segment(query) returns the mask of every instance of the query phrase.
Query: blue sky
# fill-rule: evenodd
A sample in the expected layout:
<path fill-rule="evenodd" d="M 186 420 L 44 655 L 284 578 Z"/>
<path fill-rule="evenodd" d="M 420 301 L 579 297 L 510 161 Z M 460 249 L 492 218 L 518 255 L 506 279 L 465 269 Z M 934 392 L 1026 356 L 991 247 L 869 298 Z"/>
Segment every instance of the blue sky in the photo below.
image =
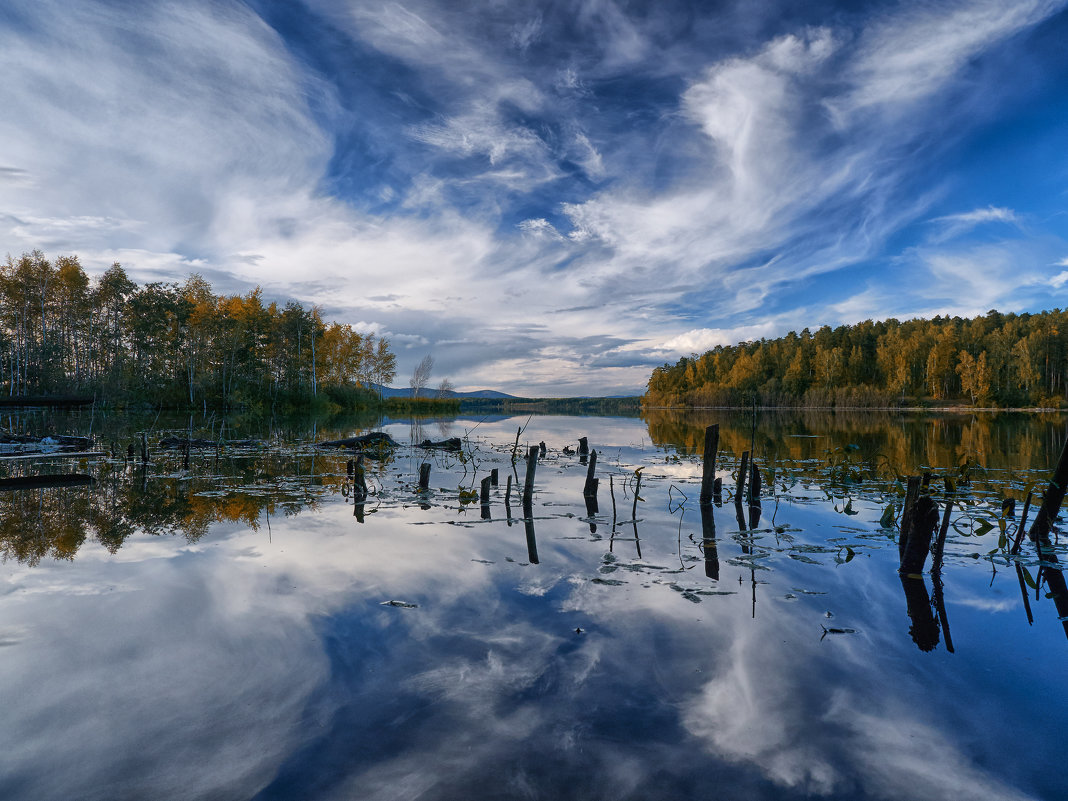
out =
<path fill-rule="evenodd" d="M 7 2 L 0 14 L 0 252 L 77 253 L 93 274 L 119 260 L 136 280 L 181 280 L 196 270 L 225 293 L 261 286 L 268 298 L 321 304 L 326 316 L 391 338 L 399 358 L 399 385 L 427 352 L 458 388 L 490 387 L 521 394 L 612 394 L 642 390 L 652 367 L 719 344 L 874 318 L 1037 310 L 1068 305 L 1068 17 L 1065 0 L 938 2 L 631 2 L 592 0 L 566 2 L 307 0 L 303 2 Z"/>

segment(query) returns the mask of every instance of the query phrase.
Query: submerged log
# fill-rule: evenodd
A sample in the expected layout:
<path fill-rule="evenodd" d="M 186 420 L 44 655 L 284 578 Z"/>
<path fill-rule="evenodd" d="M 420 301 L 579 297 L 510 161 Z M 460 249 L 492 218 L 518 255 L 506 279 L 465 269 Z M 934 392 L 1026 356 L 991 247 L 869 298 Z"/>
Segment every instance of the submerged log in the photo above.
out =
<path fill-rule="evenodd" d="M 462 440 L 458 437 L 454 437 L 439 441 L 433 441 L 426 439 L 420 443 L 419 447 L 425 449 L 436 449 L 452 451 L 458 451 L 462 450 Z"/>
<path fill-rule="evenodd" d="M 215 448 L 219 444 L 213 440 L 197 439 L 192 439 L 176 437 L 167 437 L 159 440 L 158 447 L 162 449 L 190 448 L 203 449 Z"/>
<path fill-rule="evenodd" d="M 94 398 L 89 396 L 18 396 L 0 397 L 0 407 L 13 407 L 34 406 L 57 407 L 87 406 L 94 403 Z"/>
<path fill-rule="evenodd" d="M 31 460 L 40 460 L 90 458 L 107 456 L 106 451 L 52 451 L 48 452 L 33 452 L 19 453 L 12 455 L 6 455 L 0 456 L 0 461 Z"/>
<path fill-rule="evenodd" d="M 75 486 L 91 485 L 96 482 L 91 476 L 83 474 L 54 474 L 48 475 L 13 477 L 0 479 L 0 491 L 7 491 L 25 489 L 49 488 Z"/>
<path fill-rule="evenodd" d="M 322 442 L 317 444 L 318 447 L 331 448 L 362 448 L 370 446 L 373 447 L 396 447 L 397 443 L 387 434 L 383 432 L 370 432 L 370 433 L 354 437 Z"/>
<path fill-rule="evenodd" d="M 43 451 L 54 450 L 86 450 L 92 447 L 92 438 L 86 437 L 57 435 L 40 437 L 12 434 L 5 432 L 0 432 L 0 451 L 23 452 L 30 450 L 39 450 Z"/>
<path fill-rule="evenodd" d="M 162 449 L 215 449 L 223 446 L 232 447 L 257 447 L 262 445 L 262 441 L 253 439 L 218 441 L 194 438 L 168 437 L 159 440 L 158 447 Z"/>

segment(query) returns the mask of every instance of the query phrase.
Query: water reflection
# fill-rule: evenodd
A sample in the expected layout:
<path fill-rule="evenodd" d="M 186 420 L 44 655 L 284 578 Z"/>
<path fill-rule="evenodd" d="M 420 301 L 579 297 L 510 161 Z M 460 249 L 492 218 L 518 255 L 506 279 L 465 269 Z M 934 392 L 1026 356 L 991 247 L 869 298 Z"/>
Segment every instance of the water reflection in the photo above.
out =
<path fill-rule="evenodd" d="M 263 514 L 295 515 L 304 510 L 317 508 L 324 494 L 339 492 L 344 482 L 336 458 L 282 451 L 194 457 L 192 472 L 181 471 L 181 456 L 158 457 L 149 465 L 112 460 L 94 461 L 91 475 L 66 485 L 0 492 L 0 556 L 36 566 L 43 558 L 72 559 L 86 541 L 97 541 L 114 554 L 131 534 L 177 535 L 192 543 L 202 538 L 214 522 L 241 522 L 256 531 Z M 15 468 L 28 473 L 30 468 L 23 464 Z M 51 483 L 47 474 L 39 477 L 43 483 Z"/>
<path fill-rule="evenodd" d="M 643 413 L 654 444 L 692 454 L 702 451 L 705 426 L 715 423 L 720 424 L 720 451 L 737 454 L 747 451 L 768 455 L 775 462 L 782 460 L 799 461 L 824 458 L 828 450 L 856 444 L 862 457 L 879 456 L 902 472 L 921 472 L 924 466 L 957 466 L 967 459 L 980 467 L 1049 468 L 1056 459 L 1067 430 L 1063 414 L 982 413 L 910 415 L 879 412 L 800 410 L 765 410 L 758 415 L 754 429 L 752 416 L 719 411 L 683 411 L 651 409 Z"/>
<path fill-rule="evenodd" d="M 716 543 L 716 531 L 712 504 L 701 504 L 700 509 L 702 524 L 702 550 L 704 557 L 705 575 L 714 580 L 719 580 L 719 561 Z"/>
<path fill-rule="evenodd" d="M 1057 798 L 1065 790 L 1055 738 L 1032 737 L 1034 720 L 1060 718 L 1068 703 L 1051 665 L 1063 659 L 1057 561 L 1026 556 L 1015 573 L 980 557 L 999 533 L 952 535 L 942 582 L 899 578 L 893 534 L 881 525 L 883 492 L 856 493 L 848 514 L 822 492 L 823 459 L 801 478 L 772 479 L 763 455 L 765 516 L 743 503 L 716 522 L 711 504 L 694 508 L 670 487 L 696 500 L 701 465 L 675 448 L 654 449 L 634 421 L 531 420 L 529 436 L 547 441 L 519 535 L 506 491 L 504 517 L 477 515 L 457 499 L 457 486 L 478 487 L 468 464 L 436 455 L 431 489 L 416 492 L 421 454 L 401 447 L 393 461 L 368 467 L 369 495 L 350 512 L 346 456 L 298 448 L 191 459 L 189 474 L 162 456 L 146 468 L 108 461 L 88 465 L 97 486 L 0 493 L 0 503 L 18 502 L 26 526 L 35 504 L 56 525 L 77 517 L 73 535 L 20 562 L 14 532 L 5 534 L 5 592 L 0 595 L 0 681 L 8 698 L 0 734 L 0 797 L 9 798 L 80 797 L 424 798 L 545 797 L 691 798 L 711 787 L 744 798 Z M 612 505 L 610 536 L 589 529 L 609 518 L 578 494 L 587 470 L 561 447 L 583 435 L 595 446 Z M 508 469 L 516 422 L 508 420 L 480 427 L 478 476 L 494 465 Z M 1034 602 L 1032 627 L 1021 613 L 1020 585 L 1038 599 L 1027 578 L 1055 597 Z M 102 532 L 113 522 L 122 524 L 109 553 Z M 32 555 L 29 539 L 58 536 L 42 525 L 20 547 Z M 633 475 L 641 467 L 641 515 Z"/>
<path fill-rule="evenodd" d="M 900 578 L 906 599 L 907 613 L 911 621 L 909 632 L 913 641 L 921 651 L 931 651 L 939 643 L 939 627 L 935 619 L 930 598 L 924 578 L 914 578 L 902 575 Z"/>

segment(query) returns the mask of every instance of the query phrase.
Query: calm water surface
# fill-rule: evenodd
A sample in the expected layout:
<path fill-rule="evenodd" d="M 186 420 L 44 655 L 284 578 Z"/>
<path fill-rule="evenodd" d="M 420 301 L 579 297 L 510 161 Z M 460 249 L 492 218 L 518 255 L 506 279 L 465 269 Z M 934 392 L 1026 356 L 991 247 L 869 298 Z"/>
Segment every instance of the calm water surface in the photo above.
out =
<path fill-rule="evenodd" d="M 157 454 L 146 469 L 109 456 L 76 462 L 2 463 L 4 474 L 79 471 L 96 477 L 95 486 L 0 492 L 0 688 L 0 799 L 217 799 L 692 798 L 1059 799 L 1068 797 L 1068 778 L 1055 732 L 1068 712 L 1066 631 L 1030 543 L 1015 560 L 998 547 L 1002 522 L 1014 534 L 1030 483 L 1040 495 L 1065 437 L 1065 419 L 762 415 L 759 420 L 710 414 L 626 418 L 544 417 L 382 424 L 402 444 L 392 459 L 370 465 L 367 503 L 353 505 L 345 475 L 348 455 L 314 449 L 315 440 L 358 432 L 358 426 L 235 431 L 266 438 L 264 446 L 192 454 L 188 471 L 178 454 Z M 888 505 L 900 503 L 895 475 L 928 469 L 962 483 L 941 581 L 898 578 L 896 531 L 880 523 Z M 703 519 L 697 504 L 703 425 L 722 423 L 719 473 L 727 487 L 723 503 Z M 532 518 L 524 519 L 515 486 L 505 507 L 506 475 L 521 483 L 526 467 L 509 459 L 518 426 L 521 446 L 544 440 L 549 449 L 538 465 Z M 739 453 L 755 450 L 765 483 L 760 514 L 738 514 L 730 496 Z M 584 435 L 598 451 L 599 511 L 591 516 L 582 498 L 586 466 L 563 450 Z M 501 474 L 487 510 L 460 498 L 496 466 Z M 467 435 L 464 454 L 425 453 L 410 442 Z M 129 436 L 118 420 L 92 423 L 122 451 Z M 430 497 L 413 493 L 419 463 L 432 463 Z M 1002 497 L 1018 498 L 1015 516 L 1000 518 Z M 643 478 L 634 516 L 636 469 Z"/>

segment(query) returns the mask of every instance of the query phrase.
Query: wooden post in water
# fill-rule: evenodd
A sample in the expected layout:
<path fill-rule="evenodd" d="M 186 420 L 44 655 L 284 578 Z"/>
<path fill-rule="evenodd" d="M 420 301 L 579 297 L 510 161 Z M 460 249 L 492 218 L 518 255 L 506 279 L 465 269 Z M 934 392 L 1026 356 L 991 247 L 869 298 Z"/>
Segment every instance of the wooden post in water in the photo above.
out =
<path fill-rule="evenodd" d="M 735 503 L 738 507 L 742 505 L 743 493 L 748 469 L 749 455 L 749 451 L 742 451 L 741 460 L 738 472 L 738 476 L 735 497 Z"/>
<path fill-rule="evenodd" d="M 354 500 L 359 501 L 367 497 L 367 489 L 364 464 L 364 458 L 362 454 L 358 454 L 355 461 L 353 473 L 353 494 Z"/>
<path fill-rule="evenodd" d="M 714 503 L 718 506 L 722 504 L 722 479 L 718 477 L 714 479 L 713 486 L 713 493 L 712 498 Z"/>
<path fill-rule="evenodd" d="M 486 520 L 491 519 L 490 504 L 490 496 L 491 476 L 486 476 L 481 481 L 480 491 L 481 519 Z"/>
<path fill-rule="evenodd" d="M 715 494 L 715 472 L 719 435 L 719 424 L 707 426 L 705 432 L 703 458 L 703 472 L 699 504 L 704 505 L 711 503 Z"/>
<path fill-rule="evenodd" d="M 1020 519 L 1017 533 L 1014 540 L 1010 553 L 1015 556 L 1019 553 L 1024 535 L 1026 531 L 1026 524 L 1029 510 L 1032 502 L 1033 492 L 1028 492 Z"/>
<path fill-rule="evenodd" d="M 149 456 L 146 432 L 140 432 L 141 458 L 142 463 L 147 463 L 149 460 Z"/>
<path fill-rule="evenodd" d="M 599 504 L 595 493 L 591 495 L 585 495 L 584 498 L 586 507 L 587 517 L 592 518 L 599 513 Z M 591 533 L 596 533 L 596 525 L 593 521 L 589 522 Z"/>
<path fill-rule="evenodd" d="M 420 492 L 427 492 L 429 489 L 429 479 L 431 471 L 431 464 L 426 462 L 420 464 L 418 488 Z"/>
<path fill-rule="evenodd" d="M 1058 514 L 1064 499 L 1065 493 L 1068 488 L 1068 439 L 1066 439 L 1056 469 L 1044 496 L 1042 505 L 1039 510 L 1029 532 L 1029 538 L 1035 543 L 1047 543 L 1052 524 Z"/>
<path fill-rule="evenodd" d="M 539 450 L 538 446 L 532 446 L 529 450 L 527 458 L 526 470 L 523 494 L 523 503 L 524 507 L 529 507 L 532 503 L 532 496 L 536 469 L 538 460 Z"/>
<path fill-rule="evenodd" d="M 525 513 L 525 519 L 524 524 L 526 541 L 528 552 L 528 562 L 531 564 L 539 564 L 539 560 L 533 519 L 532 515 Z"/>
<path fill-rule="evenodd" d="M 596 468 L 597 458 L 597 453 L 595 449 L 590 456 L 583 493 L 584 497 L 591 497 L 596 498 L 598 484 L 598 480 L 594 477 Z"/>
<path fill-rule="evenodd" d="M 946 493 L 946 505 L 938 535 L 932 549 L 932 573 L 938 574 L 942 568 L 944 547 L 950 523 L 950 517 L 953 505 L 953 498 L 955 490 L 953 482 L 949 477 L 945 477 L 944 482 Z"/>
<path fill-rule="evenodd" d="M 636 478 L 632 508 L 632 519 L 636 521 L 636 512 L 640 489 L 641 481 L 641 473 L 640 469 L 635 474 Z"/>
<path fill-rule="evenodd" d="M 510 496 L 512 488 L 512 475 L 508 473 L 506 483 L 505 504 L 508 505 L 510 504 Z"/>
<path fill-rule="evenodd" d="M 750 478 L 748 494 L 748 500 L 750 508 L 761 509 L 761 501 L 760 497 L 761 491 L 761 475 L 754 458 L 750 464 Z"/>
<path fill-rule="evenodd" d="M 585 455 L 589 453 L 588 438 L 586 437 L 580 437 L 578 441 L 579 445 L 578 451 L 579 455 Z"/>
<path fill-rule="evenodd" d="M 539 447 L 540 457 L 545 457 L 547 453 L 547 447 L 545 441 L 539 441 Z"/>
<path fill-rule="evenodd" d="M 938 505 L 929 495 L 921 495 L 916 499 L 910 517 L 904 552 L 902 556 L 899 571 L 902 575 L 916 575 L 922 573 L 926 559 L 930 550 L 932 537 L 939 522 Z"/>
<path fill-rule="evenodd" d="M 907 480 L 905 500 L 902 508 L 899 541 L 899 560 L 903 561 L 910 528 L 910 523 L 914 505 L 919 494 L 921 483 L 921 478 L 917 476 L 909 476 Z"/>
<path fill-rule="evenodd" d="M 617 516 L 616 500 L 614 492 L 614 480 L 612 475 L 610 473 L 610 495 L 612 503 L 612 524 L 613 536 L 615 531 Z"/>
<path fill-rule="evenodd" d="M 931 606 L 931 600 L 925 583 L 922 577 L 916 577 L 901 575 L 900 579 L 906 600 L 907 613 L 911 621 L 910 634 L 914 642 L 921 651 L 929 652 L 939 643 L 939 630 Z"/>
<path fill-rule="evenodd" d="M 709 503 L 700 504 L 700 509 L 702 524 L 702 549 L 704 557 L 706 576 L 715 580 L 719 580 L 719 564 L 714 517 L 712 507 Z"/>
<path fill-rule="evenodd" d="M 490 474 L 490 478 L 492 486 L 499 486 L 499 472 L 498 468 L 492 468 Z"/>

